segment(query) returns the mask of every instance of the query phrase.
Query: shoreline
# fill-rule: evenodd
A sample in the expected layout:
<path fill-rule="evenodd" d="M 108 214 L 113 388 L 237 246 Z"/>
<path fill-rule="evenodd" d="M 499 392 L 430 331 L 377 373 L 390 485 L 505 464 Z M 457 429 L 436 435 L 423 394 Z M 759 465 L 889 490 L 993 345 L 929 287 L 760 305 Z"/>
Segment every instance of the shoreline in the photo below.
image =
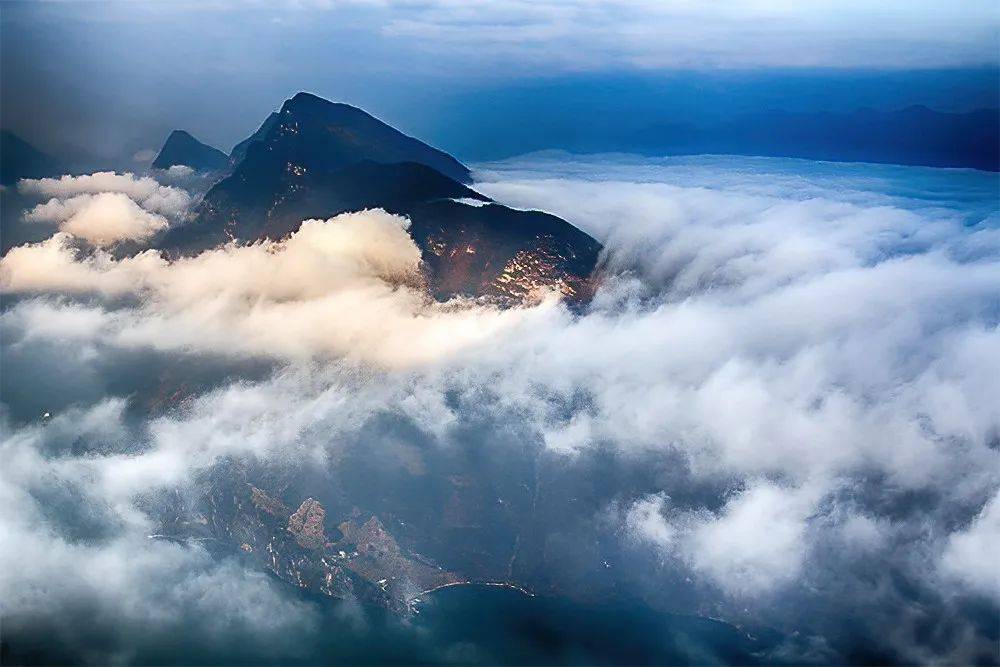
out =
<path fill-rule="evenodd" d="M 462 586 L 477 586 L 507 588 L 518 592 L 528 597 L 536 597 L 536 594 L 523 587 L 507 582 L 485 581 L 460 581 L 445 584 L 423 591 L 410 600 L 410 604 L 419 601 L 422 597 L 443 589 Z"/>

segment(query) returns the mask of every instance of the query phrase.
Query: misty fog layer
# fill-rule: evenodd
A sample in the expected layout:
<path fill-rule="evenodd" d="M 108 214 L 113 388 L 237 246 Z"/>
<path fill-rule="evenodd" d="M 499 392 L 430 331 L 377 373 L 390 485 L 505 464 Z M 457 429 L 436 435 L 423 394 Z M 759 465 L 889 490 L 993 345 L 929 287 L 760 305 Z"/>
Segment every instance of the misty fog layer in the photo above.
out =
<path fill-rule="evenodd" d="M 167 226 L 181 224 L 192 199 L 182 188 L 128 175 L 102 174 L 22 183 L 21 192 L 39 197 L 27 220 L 52 227 L 51 239 L 11 250 L 1 261 L 4 431 L 0 494 L 0 598 L 15 627 L 45 620 L 68 645 L 89 646 L 72 628 L 80 614 L 91 614 L 105 633 L 86 659 L 128 658 L 136 643 L 155 644 L 176 628 L 193 626 L 189 641 L 238 647 L 253 655 L 294 656 L 302 637 L 321 632 L 317 609 L 281 584 L 196 544 L 149 539 L 157 524 L 149 508 L 165 494 L 195 494 L 205 472 L 226 458 L 336 466 L 339 450 L 377 418 L 392 416 L 400 432 L 364 444 L 391 460 L 410 430 L 443 449 L 467 439 L 470 424 L 538 445 L 540 454 L 582 476 L 602 478 L 595 451 L 658 471 L 643 485 L 620 484 L 586 520 L 609 529 L 633 560 L 629 594 L 665 607 L 684 597 L 687 612 L 762 622 L 799 635 L 775 660 L 835 662 L 847 659 L 844 635 L 854 632 L 897 660 L 923 662 L 994 657 L 1000 576 L 994 557 L 1000 545 L 1000 229 L 996 176 L 980 172 L 745 158 L 642 159 L 543 154 L 479 167 L 477 189 L 502 203 L 560 214 L 604 243 L 603 286 L 587 311 L 575 314 L 547 294 L 536 305 L 505 311 L 471 300 L 429 301 L 419 287 L 419 251 L 406 232 L 408 221 L 377 210 L 307 222 L 286 241 L 217 248 L 189 258 L 168 260 L 153 249 L 113 252 L 115 242 L 143 243 Z M 192 377 L 182 401 L 148 400 L 168 372 Z M 504 438 L 490 438 L 479 446 L 503 448 Z"/>

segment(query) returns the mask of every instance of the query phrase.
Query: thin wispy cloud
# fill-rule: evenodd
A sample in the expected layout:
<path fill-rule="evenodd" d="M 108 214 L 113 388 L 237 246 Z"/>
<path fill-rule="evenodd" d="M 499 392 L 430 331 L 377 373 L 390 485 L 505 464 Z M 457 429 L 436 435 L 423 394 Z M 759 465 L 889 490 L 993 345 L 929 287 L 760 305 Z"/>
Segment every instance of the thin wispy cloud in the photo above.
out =
<path fill-rule="evenodd" d="M 950 7 L 935 3 L 888 2 L 875 4 L 862 2 L 821 2 L 803 3 L 738 0 L 706 4 L 682 0 L 665 2 L 593 2 L 574 4 L 551 2 L 499 2 L 402 4 L 390 6 L 395 13 L 381 29 L 387 36 L 414 39 L 419 46 L 443 54 L 459 51 L 474 57 L 499 56 L 578 68 L 632 66 L 641 68 L 856 67 L 902 68 L 955 66 L 994 63 L 999 13 L 991 2 L 972 2 Z"/>

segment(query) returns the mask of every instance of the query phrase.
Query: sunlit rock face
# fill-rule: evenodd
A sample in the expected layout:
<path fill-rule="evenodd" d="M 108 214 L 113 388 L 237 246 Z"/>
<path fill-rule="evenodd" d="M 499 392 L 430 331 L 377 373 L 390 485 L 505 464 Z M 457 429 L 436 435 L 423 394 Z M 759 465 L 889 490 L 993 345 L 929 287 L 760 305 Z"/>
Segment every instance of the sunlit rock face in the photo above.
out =
<path fill-rule="evenodd" d="M 557 290 L 570 302 L 580 302 L 589 299 L 594 289 L 593 274 L 601 246 L 586 234 L 559 218 L 536 211 L 520 211 L 494 204 L 476 207 L 449 201 L 435 201 L 416 206 L 409 211 L 412 235 L 422 250 L 434 296 L 441 300 L 457 294 L 485 297 L 494 302 L 507 305 L 534 301 L 547 291 Z"/>
<path fill-rule="evenodd" d="M 282 239 L 296 230 L 303 219 L 330 217 L 346 211 L 381 208 L 410 218 L 410 232 L 422 252 L 427 286 L 434 297 L 444 301 L 455 296 L 482 297 L 504 306 L 537 300 L 542 294 L 557 290 L 572 302 L 585 302 L 593 292 L 592 277 L 601 246 L 592 238 L 560 218 L 535 211 L 518 211 L 495 203 L 467 186 L 470 171 L 454 158 L 397 131 L 359 109 L 302 93 L 285 102 L 280 111 L 266 120 L 257 132 L 233 150 L 233 172 L 209 190 L 190 223 L 169 231 L 161 246 L 175 253 L 189 253 L 232 240 Z"/>

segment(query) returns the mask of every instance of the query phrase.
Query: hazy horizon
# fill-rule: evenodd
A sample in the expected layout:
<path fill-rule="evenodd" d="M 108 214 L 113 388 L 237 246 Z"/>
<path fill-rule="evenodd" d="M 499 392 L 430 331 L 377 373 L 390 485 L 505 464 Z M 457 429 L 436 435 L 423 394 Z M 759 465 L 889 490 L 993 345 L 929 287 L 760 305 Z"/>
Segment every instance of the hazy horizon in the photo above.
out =
<path fill-rule="evenodd" d="M 687 3 L 595 3 L 584 6 L 513 2 L 491 3 L 457 13 L 448 3 L 283 2 L 275 3 L 111 3 L 9 2 L 0 14 L 4 103 L 0 124 L 49 152 L 83 161 L 123 164 L 138 151 L 157 150 L 171 129 L 183 129 L 227 153 L 285 99 L 302 90 L 354 105 L 465 160 L 494 159 L 541 148 L 563 148 L 584 131 L 599 135 L 615 124 L 638 128 L 661 122 L 698 122 L 769 110 L 850 112 L 862 108 L 897 110 L 916 104 L 951 113 L 998 107 L 997 8 L 991 3 L 969 2 L 947 11 L 917 11 L 907 2 L 884 3 L 878 11 L 859 2 L 839 7 L 824 2 L 805 9 L 782 3 L 730 2 L 712 14 Z"/>

